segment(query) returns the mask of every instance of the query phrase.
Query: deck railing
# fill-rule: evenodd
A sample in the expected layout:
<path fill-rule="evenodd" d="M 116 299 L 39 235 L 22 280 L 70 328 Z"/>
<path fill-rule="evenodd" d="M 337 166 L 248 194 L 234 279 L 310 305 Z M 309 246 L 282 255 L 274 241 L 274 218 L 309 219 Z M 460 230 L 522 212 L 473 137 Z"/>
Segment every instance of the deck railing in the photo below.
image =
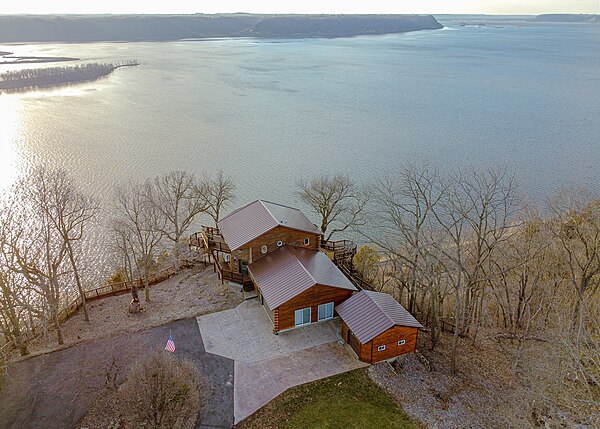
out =
<path fill-rule="evenodd" d="M 360 290 L 365 290 L 374 291 L 375 289 L 371 284 L 367 282 L 357 275 L 352 272 L 346 265 L 340 265 L 339 267 L 346 277 Z"/>
<path fill-rule="evenodd" d="M 206 226 L 202 226 L 202 230 L 200 234 L 202 238 L 202 245 L 210 252 L 216 251 L 226 253 L 231 253 L 229 246 L 225 242 L 218 228 L 210 227 Z M 192 237 L 197 236 L 193 241 L 198 241 L 198 233 L 195 233 Z"/>
<path fill-rule="evenodd" d="M 337 240 L 339 241 L 323 240 L 320 246 L 322 250 L 333 252 L 333 260 L 340 265 L 339 262 L 351 261 L 355 255 L 357 251 L 357 246 L 352 241 L 348 240 Z"/>

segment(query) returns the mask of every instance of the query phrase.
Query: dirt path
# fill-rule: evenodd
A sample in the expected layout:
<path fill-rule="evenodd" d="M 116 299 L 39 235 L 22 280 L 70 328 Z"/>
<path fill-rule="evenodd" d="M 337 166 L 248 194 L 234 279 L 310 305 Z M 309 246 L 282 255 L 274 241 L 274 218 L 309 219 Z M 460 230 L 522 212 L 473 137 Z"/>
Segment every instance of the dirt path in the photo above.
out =
<path fill-rule="evenodd" d="M 114 361 L 118 384 L 123 381 L 131 364 L 151 351 L 163 349 L 170 331 L 176 344 L 176 356 L 194 360 L 213 388 L 205 412 L 201 417 L 199 428 L 230 428 L 233 423 L 233 360 L 205 353 L 204 345 L 195 318 L 173 322 L 166 325 L 140 332 L 109 337 L 40 356 L 10 365 L 8 383 L 0 392 L 0 427 L 8 429 L 35 428 L 73 429 L 94 403 L 106 390 L 106 375 Z"/>

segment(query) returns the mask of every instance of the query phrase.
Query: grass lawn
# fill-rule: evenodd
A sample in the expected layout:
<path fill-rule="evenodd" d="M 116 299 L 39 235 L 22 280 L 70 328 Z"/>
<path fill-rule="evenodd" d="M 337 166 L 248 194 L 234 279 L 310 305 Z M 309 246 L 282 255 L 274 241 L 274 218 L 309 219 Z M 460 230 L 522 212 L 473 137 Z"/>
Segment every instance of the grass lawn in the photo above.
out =
<path fill-rule="evenodd" d="M 369 428 L 386 429 L 416 429 L 420 427 L 411 421 L 408 417 L 388 395 L 371 381 L 363 368 L 293 388 L 287 391 L 237 426 L 241 429 L 264 429 L 268 428 L 287 429 L 307 428 L 330 429 L 365 429 Z"/>

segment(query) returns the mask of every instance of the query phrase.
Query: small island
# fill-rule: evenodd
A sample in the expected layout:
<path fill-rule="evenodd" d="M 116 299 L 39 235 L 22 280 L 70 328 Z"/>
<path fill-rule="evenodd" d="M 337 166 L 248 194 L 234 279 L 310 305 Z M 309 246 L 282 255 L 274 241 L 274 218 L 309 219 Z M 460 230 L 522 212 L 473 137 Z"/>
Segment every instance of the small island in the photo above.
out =
<path fill-rule="evenodd" d="M 100 64 L 96 63 L 65 67 L 57 67 L 37 69 L 29 69 L 7 72 L 0 75 L 0 91 L 7 92 L 18 92 L 25 91 L 37 88 L 46 88 L 69 85 L 97 80 L 108 75 L 118 68 L 125 67 L 136 66 L 140 63 L 136 61 L 127 61 L 127 62 L 115 64 L 107 63 Z"/>

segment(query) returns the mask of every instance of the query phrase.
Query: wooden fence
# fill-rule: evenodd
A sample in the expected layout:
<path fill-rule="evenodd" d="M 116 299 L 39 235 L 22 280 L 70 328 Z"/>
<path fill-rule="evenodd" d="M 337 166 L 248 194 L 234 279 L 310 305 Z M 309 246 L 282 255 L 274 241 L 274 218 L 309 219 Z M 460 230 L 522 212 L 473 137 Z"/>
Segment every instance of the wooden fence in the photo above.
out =
<path fill-rule="evenodd" d="M 83 292 L 87 303 L 113 296 L 130 293 L 134 283 L 138 283 L 138 289 L 145 290 L 142 278 L 135 280 L 108 284 Z M 72 317 L 83 307 L 82 298 L 78 295 L 67 307 L 60 311 L 58 315 L 59 323 L 62 324 Z M 175 268 L 171 267 L 160 271 L 149 279 L 150 286 L 161 282 L 171 277 L 175 274 Z M 11 341 L 0 347 L 0 363 L 9 350 L 14 347 Z M 201 261 L 185 261 L 181 264 L 181 268 L 188 268 L 198 263 L 208 266 L 208 262 L 200 260 Z M 38 330 L 34 327 L 34 336 L 29 338 L 32 340 L 38 338 L 41 334 L 35 334 Z"/>

